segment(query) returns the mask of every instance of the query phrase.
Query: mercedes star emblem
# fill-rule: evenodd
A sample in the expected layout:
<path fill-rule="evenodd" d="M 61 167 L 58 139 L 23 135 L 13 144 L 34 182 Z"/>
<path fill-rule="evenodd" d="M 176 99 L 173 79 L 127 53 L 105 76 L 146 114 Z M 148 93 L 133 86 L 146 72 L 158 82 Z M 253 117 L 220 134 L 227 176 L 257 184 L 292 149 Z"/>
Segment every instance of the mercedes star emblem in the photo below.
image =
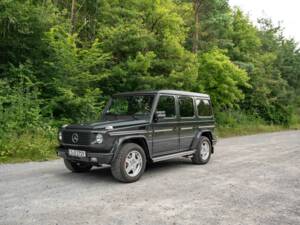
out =
<path fill-rule="evenodd" d="M 73 133 L 72 136 L 72 141 L 74 144 L 78 142 L 79 138 L 77 133 Z"/>

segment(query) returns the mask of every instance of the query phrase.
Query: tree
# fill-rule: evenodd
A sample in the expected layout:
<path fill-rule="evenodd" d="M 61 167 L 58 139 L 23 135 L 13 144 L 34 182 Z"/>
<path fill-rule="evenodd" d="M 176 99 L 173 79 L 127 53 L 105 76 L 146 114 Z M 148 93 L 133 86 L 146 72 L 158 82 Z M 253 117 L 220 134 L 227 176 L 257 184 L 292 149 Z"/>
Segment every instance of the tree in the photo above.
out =
<path fill-rule="evenodd" d="M 49 55 L 43 63 L 41 70 L 46 74 L 51 74 L 51 76 L 44 78 L 42 88 L 43 92 L 42 94 L 45 99 L 47 99 L 47 105 L 55 118 L 71 118 L 74 120 L 79 120 L 85 118 L 93 118 L 98 115 L 100 106 L 103 102 L 98 98 L 101 92 L 98 85 L 103 78 L 109 75 L 109 71 L 106 70 L 106 63 L 111 58 L 109 54 L 103 53 L 100 42 L 96 39 L 89 48 L 78 48 L 76 44 L 78 40 L 75 34 L 73 35 L 69 34 L 61 26 L 56 26 L 46 33 L 45 40 L 49 47 L 48 51 Z"/>
<path fill-rule="evenodd" d="M 103 27 L 98 31 L 103 43 L 104 52 L 110 52 L 114 58 L 111 64 L 112 75 L 106 79 L 103 83 L 105 93 L 109 93 L 141 89 L 178 88 L 190 88 L 197 76 L 197 61 L 195 55 L 185 49 L 184 45 L 187 33 L 184 23 L 178 12 L 178 5 L 173 3 L 173 1 L 148 1 L 142 2 L 133 0 L 130 4 L 124 3 L 120 9 L 116 7 L 107 7 L 115 12 L 114 18 L 118 23 L 111 24 L 111 18 L 102 21 Z M 132 13 L 124 20 L 123 14 L 129 11 Z M 114 3 L 108 2 L 109 5 Z"/>
<path fill-rule="evenodd" d="M 194 16 L 195 23 L 194 27 L 193 42 L 192 50 L 195 54 L 198 50 L 199 34 L 199 17 L 201 2 L 201 0 L 193 0 Z"/>
<path fill-rule="evenodd" d="M 71 33 L 74 33 L 76 26 L 76 0 L 72 0 L 71 13 Z"/>
<path fill-rule="evenodd" d="M 251 88 L 248 82 L 249 78 L 246 72 L 231 62 L 230 59 L 219 50 L 216 49 L 209 52 L 202 54 L 199 58 L 199 90 L 209 93 L 212 99 L 214 105 L 216 109 L 221 110 L 236 107 L 238 107 L 238 102 L 240 101 L 245 97 L 242 88 L 244 87 Z"/>

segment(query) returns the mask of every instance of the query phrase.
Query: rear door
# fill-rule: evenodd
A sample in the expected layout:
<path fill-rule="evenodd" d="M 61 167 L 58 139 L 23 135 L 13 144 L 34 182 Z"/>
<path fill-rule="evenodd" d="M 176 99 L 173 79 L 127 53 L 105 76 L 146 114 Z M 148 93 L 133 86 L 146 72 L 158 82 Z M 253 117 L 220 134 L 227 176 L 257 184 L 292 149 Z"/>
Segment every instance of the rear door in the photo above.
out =
<path fill-rule="evenodd" d="M 179 120 L 179 124 L 178 126 L 180 130 L 180 150 L 183 151 L 190 149 L 193 140 L 195 135 L 197 122 L 197 119 L 195 115 L 194 102 L 193 98 L 189 96 L 181 96 L 178 98 L 179 108 L 179 113 L 180 117 Z"/>
<path fill-rule="evenodd" d="M 176 101 L 175 96 L 169 95 L 160 95 L 159 98 L 156 109 L 156 111 L 164 111 L 166 116 L 166 117 L 157 121 L 152 123 L 153 127 L 153 157 L 157 156 L 173 153 L 179 152 L 179 133 L 176 112 Z"/>

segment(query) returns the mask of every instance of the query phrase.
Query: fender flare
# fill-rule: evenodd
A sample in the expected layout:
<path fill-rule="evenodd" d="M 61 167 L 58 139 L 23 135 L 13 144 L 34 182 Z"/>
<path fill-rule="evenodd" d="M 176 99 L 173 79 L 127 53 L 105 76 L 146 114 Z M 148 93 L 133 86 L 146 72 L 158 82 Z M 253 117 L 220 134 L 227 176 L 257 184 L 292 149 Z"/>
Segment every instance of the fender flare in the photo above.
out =
<path fill-rule="evenodd" d="M 118 154 L 120 150 L 123 143 L 128 140 L 133 139 L 142 139 L 145 143 L 145 145 L 146 149 L 143 148 L 143 146 L 141 146 L 144 150 L 147 157 L 148 155 L 151 159 L 151 155 L 149 147 L 147 140 L 147 138 L 143 135 L 129 135 L 131 136 L 120 137 L 116 140 L 114 144 L 112 154 L 113 152 L 113 159 L 112 159 L 113 161 Z"/>
<path fill-rule="evenodd" d="M 203 129 L 205 130 L 198 130 L 198 132 L 197 132 L 191 145 L 191 149 L 195 149 L 198 148 L 198 147 L 200 143 L 200 139 L 203 133 L 209 133 L 211 137 L 211 138 L 210 142 L 211 140 L 212 153 L 214 153 L 213 138 L 214 138 L 213 131 L 208 129 Z"/>

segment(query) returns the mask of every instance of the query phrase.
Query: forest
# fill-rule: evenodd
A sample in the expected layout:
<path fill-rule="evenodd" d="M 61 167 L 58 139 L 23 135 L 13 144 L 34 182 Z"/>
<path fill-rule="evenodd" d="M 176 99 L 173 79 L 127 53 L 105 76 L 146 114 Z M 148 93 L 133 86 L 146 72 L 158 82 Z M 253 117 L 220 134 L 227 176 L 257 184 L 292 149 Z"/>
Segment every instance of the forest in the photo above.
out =
<path fill-rule="evenodd" d="M 247 130 L 255 132 L 266 130 L 294 128 L 299 124 L 300 106 L 300 52 L 298 42 L 283 35 L 284 28 L 267 18 L 260 18 L 256 24 L 252 23 L 247 15 L 239 9 L 230 7 L 228 0 L 31 0 L 0 0 L 0 162 L 32 160 L 45 160 L 55 157 L 55 147 L 57 143 L 57 130 L 61 125 L 70 123 L 97 120 L 104 105 L 110 95 L 117 92 L 141 90 L 173 89 L 209 93 L 212 99 L 219 134 L 244 134 Z"/>

